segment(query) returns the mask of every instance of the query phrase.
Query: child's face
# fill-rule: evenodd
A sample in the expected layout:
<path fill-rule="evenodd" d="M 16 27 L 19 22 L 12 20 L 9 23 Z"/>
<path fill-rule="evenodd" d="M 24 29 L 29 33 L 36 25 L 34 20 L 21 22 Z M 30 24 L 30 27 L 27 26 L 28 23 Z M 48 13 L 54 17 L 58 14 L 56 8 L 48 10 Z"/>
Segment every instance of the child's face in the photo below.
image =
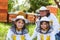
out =
<path fill-rule="evenodd" d="M 23 20 L 18 20 L 15 24 L 17 25 L 15 26 L 19 29 L 22 29 L 24 25 L 24 24 Z"/>
<path fill-rule="evenodd" d="M 42 22 L 41 27 L 44 31 L 45 30 L 48 28 L 48 23 L 44 22 Z"/>

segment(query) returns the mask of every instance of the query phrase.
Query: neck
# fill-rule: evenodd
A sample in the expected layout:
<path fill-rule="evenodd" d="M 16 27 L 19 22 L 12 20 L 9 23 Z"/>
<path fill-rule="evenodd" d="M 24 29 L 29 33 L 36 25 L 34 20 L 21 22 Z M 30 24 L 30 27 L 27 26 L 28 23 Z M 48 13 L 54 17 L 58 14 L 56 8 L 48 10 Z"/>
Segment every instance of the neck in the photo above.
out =
<path fill-rule="evenodd" d="M 46 31 L 50 28 L 45 28 L 47 29 L 43 29 L 41 30 Z"/>
<path fill-rule="evenodd" d="M 16 28 L 17 31 L 21 31 L 23 29 L 19 28 L 21 29 Z"/>

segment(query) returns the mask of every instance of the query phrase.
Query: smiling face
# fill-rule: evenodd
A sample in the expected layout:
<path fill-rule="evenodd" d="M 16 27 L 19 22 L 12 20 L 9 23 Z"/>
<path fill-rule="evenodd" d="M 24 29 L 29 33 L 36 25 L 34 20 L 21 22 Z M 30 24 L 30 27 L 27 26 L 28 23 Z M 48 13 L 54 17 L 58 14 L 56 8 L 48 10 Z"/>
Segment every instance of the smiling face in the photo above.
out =
<path fill-rule="evenodd" d="M 45 30 L 48 29 L 49 25 L 49 23 L 45 22 L 41 22 L 40 26 L 41 24 L 41 29 Z"/>
<path fill-rule="evenodd" d="M 40 15 L 41 17 L 42 15 L 42 17 L 47 15 L 47 11 L 45 10 L 41 10 L 39 11 Z"/>
<path fill-rule="evenodd" d="M 24 22 L 24 21 L 20 19 L 21 20 L 19 20 L 15 22 L 17 30 L 18 29 L 22 29 L 23 28 L 25 23 Z"/>

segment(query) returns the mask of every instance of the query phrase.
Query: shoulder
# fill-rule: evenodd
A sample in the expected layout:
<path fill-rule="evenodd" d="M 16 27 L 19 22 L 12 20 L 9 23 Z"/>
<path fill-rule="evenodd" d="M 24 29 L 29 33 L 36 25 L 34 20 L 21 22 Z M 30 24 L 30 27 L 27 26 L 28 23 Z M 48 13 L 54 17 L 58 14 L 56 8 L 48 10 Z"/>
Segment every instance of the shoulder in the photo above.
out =
<path fill-rule="evenodd" d="M 50 13 L 50 17 L 57 17 L 52 13 Z"/>
<path fill-rule="evenodd" d="M 10 30 L 12 29 L 9 29 L 7 35 L 10 36 L 13 34 L 15 34 Z"/>
<path fill-rule="evenodd" d="M 27 34 L 28 32 L 27 28 L 26 30 L 25 28 L 23 31 L 23 34 Z"/>
<path fill-rule="evenodd" d="M 8 33 L 13 33 L 11 29 L 10 30 L 9 28 Z"/>
<path fill-rule="evenodd" d="M 51 15 L 47 18 L 53 19 L 51 20 L 56 20 L 57 19 L 55 15 L 52 13 L 49 14 Z"/>

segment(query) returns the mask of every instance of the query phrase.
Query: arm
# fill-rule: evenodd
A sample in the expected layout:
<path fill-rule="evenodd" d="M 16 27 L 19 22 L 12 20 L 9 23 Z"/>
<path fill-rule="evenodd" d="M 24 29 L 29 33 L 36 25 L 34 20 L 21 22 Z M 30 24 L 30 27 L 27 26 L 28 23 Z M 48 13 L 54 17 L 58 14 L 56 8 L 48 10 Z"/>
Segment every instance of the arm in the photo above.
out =
<path fill-rule="evenodd" d="M 31 38 L 33 40 L 35 37 L 36 39 L 37 34 L 36 30 L 34 30 L 34 32 Z"/>
<path fill-rule="evenodd" d="M 50 34 L 51 38 L 50 36 L 51 40 L 56 40 L 55 35 L 55 33 L 52 33 Z"/>
<path fill-rule="evenodd" d="M 35 31 L 37 27 L 38 29 L 40 25 L 40 21 L 39 18 L 38 18 L 35 23 L 36 24 Z"/>
<path fill-rule="evenodd" d="M 28 40 L 32 40 L 29 34 L 25 34 L 25 39 Z"/>
<path fill-rule="evenodd" d="M 53 26 L 55 31 L 60 32 L 58 31 L 60 27 L 59 26 L 58 20 L 57 19 L 55 15 L 54 14 L 50 14 L 52 15 L 50 16 L 53 22 Z"/>

